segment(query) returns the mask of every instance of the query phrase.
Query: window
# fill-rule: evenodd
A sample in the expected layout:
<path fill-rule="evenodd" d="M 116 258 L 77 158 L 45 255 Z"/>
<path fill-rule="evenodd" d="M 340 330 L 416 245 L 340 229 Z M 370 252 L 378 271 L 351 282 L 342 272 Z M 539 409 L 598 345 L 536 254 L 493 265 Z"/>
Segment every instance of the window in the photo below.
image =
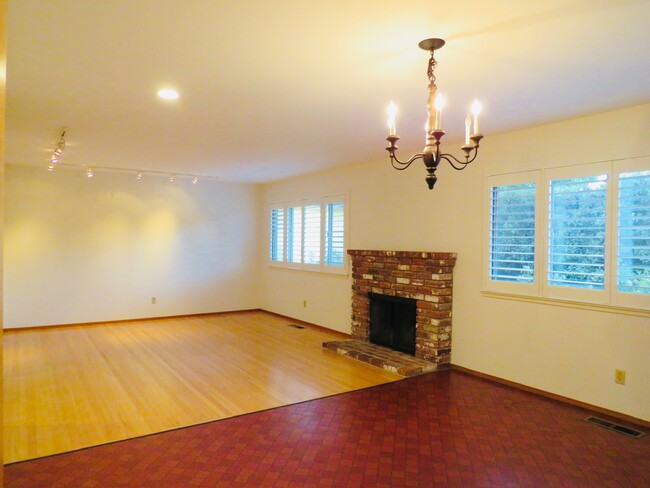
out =
<path fill-rule="evenodd" d="M 617 287 L 619 292 L 646 294 L 650 294 L 650 171 L 642 171 L 619 174 L 618 222 L 618 249 L 617 262 L 618 266 Z"/>
<path fill-rule="evenodd" d="M 344 202 L 336 202 L 332 203 L 327 203 L 325 209 L 325 223 L 324 227 L 325 237 L 325 255 L 324 257 L 326 266 L 343 266 L 344 262 L 345 246 L 345 206 Z"/>
<path fill-rule="evenodd" d="M 538 254 L 541 242 L 541 228 L 539 202 L 540 172 L 523 172 L 509 175 L 492 176 L 487 178 L 489 200 L 487 210 L 489 240 L 486 253 L 487 271 L 486 288 L 492 291 L 535 296 L 539 294 L 539 282 L 540 266 Z"/>
<path fill-rule="evenodd" d="M 490 264 L 490 279 L 494 280 L 527 283 L 534 282 L 535 218 L 535 206 L 536 184 L 532 182 L 519 184 L 496 186 L 491 188 L 491 205 Z"/>
<path fill-rule="evenodd" d="M 589 177 L 554 180 L 550 181 L 549 202 L 548 284 L 556 286 L 565 286 L 603 290 L 605 274 L 606 206 L 607 174 Z"/>
<path fill-rule="evenodd" d="M 271 230 L 270 243 L 270 261 L 284 261 L 285 227 L 285 222 L 284 218 L 285 212 L 285 208 L 275 208 L 271 210 L 271 221 L 270 226 Z"/>
<path fill-rule="evenodd" d="M 278 205 L 273 205 L 270 211 L 270 262 L 277 266 L 340 273 L 347 272 L 345 256 L 346 242 L 346 206 L 347 198 L 342 196 L 323 198 L 317 202 L 313 201 Z"/>
<path fill-rule="evenodd" d="M 291 207 L 287 209 L 287 254 L 286 261 L 293 263 L 302 263 L 302 207 Z"/>
<path fill-rule="evenodd" d="M 487 177 L 488 202 L 486 209 L 488 227 L 485 290 L 494 292 L 650 310 L 650 171 L 650 157 L 631 160 L 590 164 L 505 175 Z"/>
<path fill-rule="evenodd" d="M 321 250 L 321 204 L 316 205 L 309 205 L 304 207 L 304 219 L 305 223 L 304 228 L 304 263 L 309 264 L 320 264 Z"/>

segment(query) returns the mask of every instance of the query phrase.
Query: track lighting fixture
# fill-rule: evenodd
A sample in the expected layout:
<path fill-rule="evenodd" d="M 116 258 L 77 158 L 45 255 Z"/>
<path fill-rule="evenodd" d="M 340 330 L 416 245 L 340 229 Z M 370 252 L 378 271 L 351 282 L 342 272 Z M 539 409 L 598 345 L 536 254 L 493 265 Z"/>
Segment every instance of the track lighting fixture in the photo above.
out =
<path fill-rule="evenodd" d="M 47 167 L 48 171 L 53 171 L 57 168 L 76 169 L 82 169 L 86 172 L 86 176 L 90 178 L 94 177 L 97 172 L 106 173 L 126 173 L 135 175 L 136 180 L 140 181 L 144 179 L 145 175 L 148 175 L 167 178 L 168 182 L 173 183 L 180 179 L 187 179 L 193 184 L 198 184 L 199 179 L 210 180 L 217 180 L 220 178 L 215 176 L 188 174 L 181 174 L 177 173 L 173 174 L 157 171 L 150 171 L 134 169 L 120 168 L 105 167 L 93 165 L 84 165 L 69 163 L 63 163 L 55 164 L 50 162 Z"/>
<path fill-rule="evenodd" d="M 66 163 L 61 162 L 63 153 L 66 148 L 66 143 L 65 138 L 67 127 L 64 127 L 50 156 L 47 168 L 48 172 L 54 172 L 57 167 L 84 169 L 88 178 L 93 178 L 97 169 L 101 172 L 126 173 L 135 174 L 137 180 L 142 180 L 145 174 L 159 176 L 167 177 L 170 183 L 174 183 L 177 177 L 183 179 L 189 178 L 193 184 L 198 184 L 199 178 L 210 180 L 218 180 L 219 178 L 215 176 L 176 173 L 174 174 L 158 171 L 153 171 L 137 169 L 117 168 L 109 167 L 93 166 L 84 164 Z"/>
<path fill-rule="evenodd" d="M 65 136 L 67 128 L 64 128 L 57 142 L 54 150 L 50 158 L 50 165 L 54 164 L 59 163 L 62 153 L 66 146 L 65 140 Z M 49 171 L 49 165 L 48 168 Z"/>

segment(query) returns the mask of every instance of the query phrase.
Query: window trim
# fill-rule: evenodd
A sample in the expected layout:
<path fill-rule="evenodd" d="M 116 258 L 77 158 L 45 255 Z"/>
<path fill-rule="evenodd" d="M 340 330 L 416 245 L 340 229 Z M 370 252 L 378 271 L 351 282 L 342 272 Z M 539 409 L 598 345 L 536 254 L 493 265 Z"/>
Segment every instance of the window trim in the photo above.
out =
<path fill-rule="evenodd" d="M 484 185 L 484 237 L 483 296 L 501 298 L 565 306 L 633 315 L 650 316 L 649 296 L 645 294 L 618 292 L 618 230 L 619 174 L 624 173 L 650 170 L 650 156 L 550 168 L 521 172 L 486 175 Z M 598 175 L 607 173 L 605 263 L 604 290 L 598 290 L 552 285 L 548 284 L 548 268 L 550 201 L 550 180 Z M 491 200 L 493 187 L 513 184 L 534 182 L 537 186 L 536 199 L 536 214 L 535 265 L 534 282 L 531 284 L 491 280 L 490 273 Z"/>
<path fill-rule="evenodd" d="M 558 299 L 539 296 L 530 296 L 513 293 L 498 292 L 486 290 L 482 290 L 481 293 L 484 297 L 541 304 L 601 312 L 613 313 L 622 315 L 635 316 L 650 318 L 650 309 L 639 307 L 630 307 L 626 306 L 598 304 L 571 300 Z"/>

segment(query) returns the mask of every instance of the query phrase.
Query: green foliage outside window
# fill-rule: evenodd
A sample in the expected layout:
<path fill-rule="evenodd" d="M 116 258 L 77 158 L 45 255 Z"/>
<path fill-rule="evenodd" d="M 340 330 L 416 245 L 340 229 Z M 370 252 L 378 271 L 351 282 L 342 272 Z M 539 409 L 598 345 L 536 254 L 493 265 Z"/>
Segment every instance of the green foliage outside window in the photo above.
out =
<path fill-rule="evenodd" d="M 550 285 L 597 289 L 604 289 L 605 265 L 606 218 L 607 175 L 589 177 L 555 180 L 550 182 L 548 279 Z"/>
<path fill-rule="evenodd" d="M 490 261 L 490 279 L 498 281 L 507 281 L 525 283 L 532 283 L 534 279 L 535 229 L 535 183 L 525 183 L 521 184 L 505 185 L 492 188 L 491 203 L 491 238 Z"/>
<path fill-rule="evenodd" d="M 618 257 L 618 290 L 621 292 L 650 294 L 650 170 L 632 173 L 624 173 L 619 176 Z"/>

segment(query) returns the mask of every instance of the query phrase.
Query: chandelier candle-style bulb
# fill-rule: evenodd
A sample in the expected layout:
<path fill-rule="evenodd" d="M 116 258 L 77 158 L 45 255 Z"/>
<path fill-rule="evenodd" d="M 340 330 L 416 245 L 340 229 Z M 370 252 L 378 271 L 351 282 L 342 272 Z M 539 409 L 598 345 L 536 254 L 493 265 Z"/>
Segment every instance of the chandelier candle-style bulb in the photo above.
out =
<path fill-rule="evenodd" d="M 389 104 L 387 109 L 388 117 L 389 136 L 396 136 L 396 121 L 397 107 L 392 100 Z"/>
<path fill-rule="evenodd" d="M 473 104 L 472 105 L 472 113 L 474 117 L 474 123 L 473 134 L 479 134 L 479 130 L 478 117 L 481 111 L 482 107 L 481 103 L 477 100 L 474 100 Z"/>
<path fill-rule="evenodd" d="M 446 101 L 444 97 L 441 93 L 438 93 L 435 99 L 435 130 L 441 130 L 441 119 L 442 109 L 444 108 Z"/>
<path fill-rule="evenodd" d="M 427 121 L 425 125 L 426 139 L 425 147 L 421 153 L 416 154 L 406 161 L 400 161 L 396 154 L 398 148 L 396 144 L 399 138 L 396 134 L 395 125 L 395 120 L 397 109 L 392 101 L 388 106 L 388 118 L 389 134 L 386 139 L 389 144 L 386 149 L 389 153 L 391 164 L 396 170 L 403 170 L 407 168 L 417 159 L 423 160 L 427 173 L 425 178 L 429 189 L 433 189 L 437 180 L 436 171 L 441 161 L 445 159 L 455 170 L 462 170 L 476 159 L 478 152 L 479 144 L 483 137 L 479 132 L 478 116 L 481 111 L 481 105 L 476 99 L 471 107 L 470 113 L 465 120 L 465 142 L 461 149 L 464 154 L 464 158 L 459 159 L 451 154 L 441 152 L 441 140 L 445 133 L 442 129 L 441 117 L 443 108 L 445 104 L 445 98 L 437 91 L 436 78 L 434 73 L 437 63 L 434 57 L 435 51 L 445 46 L 445 40 L 437 38 L 430 38 L 420 42 L 419 47 L 424 50 L 430 52 L 427 73 L 429 83 L 426 107 L 427 113 Z M 471 133 L 472 119 L 473 115 L 473 133 Z"/>

